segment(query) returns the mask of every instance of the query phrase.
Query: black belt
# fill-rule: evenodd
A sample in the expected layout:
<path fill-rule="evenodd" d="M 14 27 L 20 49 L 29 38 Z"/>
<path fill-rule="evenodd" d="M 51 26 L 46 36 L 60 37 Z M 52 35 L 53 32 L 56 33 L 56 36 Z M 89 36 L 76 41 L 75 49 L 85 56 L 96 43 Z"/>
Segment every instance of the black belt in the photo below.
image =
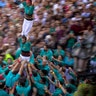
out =
<path fill-rule="evenodd" d="M 29 18 L 25 18 L 26 20 L 31 21 L 33 20 L 33 18 L 27 19 Z"/>
<path fill-rule="evenodd" d="M 29 21 L 33 20 L 32 15 L 25 14 L 25 16 L 24 16 L 26 20 L 30 20 Z"/>
<path fill-rule="evenodd" d="M 22 56 L 30 56 L 30 52 L 28 51 L 23 51 L 21 52 Z"/>

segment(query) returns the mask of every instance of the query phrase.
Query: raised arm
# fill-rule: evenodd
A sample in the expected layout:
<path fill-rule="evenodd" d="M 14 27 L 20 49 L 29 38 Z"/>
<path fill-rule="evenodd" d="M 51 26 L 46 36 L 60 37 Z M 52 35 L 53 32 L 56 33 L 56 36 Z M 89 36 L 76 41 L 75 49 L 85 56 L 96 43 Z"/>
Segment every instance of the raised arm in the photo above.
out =
<path fill-rule="evenodd" d="M 47 75 L 48 80 L 54 85 L 57 85 L 50 79 Z"/>
<path fill-rule="evenodd" d="M 59 83 L 59 87 L 63 92 L 65 95 L 67 93 L 66 89 Z"/>
<path fill-rule="evenodd" d="M 17 69 L 19 64 L 17 62 L 13 68 L 12 67 L 12 72 L 13 72 Z"/>
<path fill-rule="evenodd" d="M 19 74 L 21 75 L 23 71 L 25 63 L 26 63 L 26 61 L 22 61 L 22 64 L 18 73 Z"/>
<path fill-rule="evenodd" d="M 60 62 L 61 61 L 57 59 L 53 57 L 52 57 L 53 60 Z"/>
<path fill-rule="evenodd" d="M 29 82 L 30 87 L 31 85 L 30 76 L 29 76 L 27 68 L 25 69 L 27 74 L 27 78 Z"/>
<path fill-rule="evenodd" d="M 70 67 L 69 68 L 70 72 L 72 72 L 76 77 L 77 75 L 74 70 Z"/>
<path fill-rule="evenodd" d="M 50 64 L 53 68 L 58 69 L 52 62 Z"/>

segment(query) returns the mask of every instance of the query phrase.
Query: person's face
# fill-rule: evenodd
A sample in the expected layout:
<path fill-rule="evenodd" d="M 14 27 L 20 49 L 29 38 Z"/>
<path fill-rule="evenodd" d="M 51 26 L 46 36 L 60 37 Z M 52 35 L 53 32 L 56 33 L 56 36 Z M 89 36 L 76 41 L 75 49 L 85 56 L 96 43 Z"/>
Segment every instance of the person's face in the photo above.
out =
<path fill-rule="evenodd" d="M 13 63 L 12 62 L 11 58 L 10 60 L 9 58 L 7 62 L 9 63 L 7 64 L 9 64 Z"/>
<path fill-rule="evenodd" d="M 47 51 L 48 50 L 47 46 L 44 46 L 44 50 Z"/>
<path fill-rule="evenodd" d="M 54 27 L 54 23 L 53 24 L 52 22 L 51 27 Z"/>
<path fill-rule="evenodd" d="M 44 58 L 42 59 L 47 60 L 47 57 L 45 56 L 42 57 Z"/>
<path fill-rule="evenodd" d="M 62 60 L 62 56 L 60 54 L 58 57 L 58 60 Z"/>
<path fill-rule="evenodd" d="M 26 42 L 25 38 L 22 38 L 22 43 L 25 43 Z"/>
<path fill-rule="evenodd" d="M 68 51 L 67 53 L 67 56 L 70 57 L 71 57 L 71 55 Z"/>
<path fill-rule="evenodd" d="M 57 46 L 58 51 L 59 50 L 62 49 L 61 46 Z"/>

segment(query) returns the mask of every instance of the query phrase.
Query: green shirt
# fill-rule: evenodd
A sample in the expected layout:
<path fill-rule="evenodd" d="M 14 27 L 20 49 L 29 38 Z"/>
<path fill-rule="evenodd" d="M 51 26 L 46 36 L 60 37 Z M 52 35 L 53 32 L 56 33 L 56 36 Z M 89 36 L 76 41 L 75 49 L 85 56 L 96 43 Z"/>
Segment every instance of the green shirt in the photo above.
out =
<path fill-rule="evenodd" d="M 70 87 L 72 89 L 72 93 L 74 93 L 77 89 L 75 85 L 71 84 L 67 84 L 66 87 Z"/>
<path fill-rule="evenodd" d="M 74 96 L 74 94 L 67 93 L 63 96 Z"/>
<path fill-rule="evenodd" d="M 73 66 L 74 64 L 74 58 L 71 58 L 67 56 L 65 56 L 64 60 L 63 60 L 66 65 L 69 66 Z"/>
<path fill-rule="evenodd" d="M 15 82 L 17 82 L 20 77 L 20 74 L 16 73 L 18 74 L 14 75 L 11 70 L 6 77 L 6 83 L 5 81 L 6 86 L 13 88 L 12 87 L 14 86 Z"/>
<path fill-rule="evenodd" d="M 55 49 L 57 50 L 54 50 L 54 56 L 58 57 L 60 55 L 64 57 L 65 55 L 65 54 L 64 50 L 60 49 L 62 50 Z"/>
<path fill-rule="evenodd" d="M 23 93 L 24 96 L 28 96 L 29 91 L 31 90 L 31 86 L 30 85 L 27 87 L 23 87 L 19 85 L 17 85 L 16 88 L 17 93 L 21 96 Z"/>
<path fill-rule="evenodd" d="M 26 4 L 28 3 L 24 2 L 23 3 L 25 14 L 30 15 L 32 15 L 34 11 L 34 6 L 30 6 Z"/>
<path fill-rule="evenodd" d="M 55 69 L 53 70 L 56 75 L 58 80 L 63 83 L 64 81 L 62 77 L 62 76 L 57 69 Z"/>
<path fill-rule="evenodd" d="M 21 52 L 21 48 L 18 48 L 15 53 L 15 57 L 16 59 L 20 57 Z"/>
<path fill-rule="evenodd" d="M 31 49 L 31 42 L 27 42 L 23 43 L 22 40 L 22 38 L 20 38 L 18 39 L 20 46 L 20 47 L 22 51 L 27 51 L 28 53 Z"/>
<path fill-rule="evenodd" d="M 37 76 L 36 77 L 32 76 L 34 80 L 34 81 L 39 82 L 40 82 L 41 78 L 39 74 L 37 72 Z"/>
<path fill-rule="evenodd" d="M 38 94 L 42 96 L 45 94 L 45 89 L 43 88 L 47 87 L 45 85 L 38 82 L 36 82 L 34 83 L 36 88 L 37 88 Z"/>
<path fill-rule="evenodd" d="M 59 65 L 64 66 L 65 64 L 63 60 L 60 61 L 54 60 L 53 61 L 55 65 Z"/>
<path fill-rule="evenodd" d="M 46 70 L 48 73 L 50 70 L 50 66 L 49 68 L 48 64 L 44 65 L 41 63 L 37 65 L 40 70 Z"/>
<path fill-rule="evenodd" d="M 47 60 L 52 60 L 53 53 L 52 52 L 50 49 L 46 51 L 43 49 L 40 51 L 40 56 L 45 56 L 49 59 Z"/>
<path fill-rule="evenodd" d="M 53 94 L 52 96 L 60 96 L 58 95 L 63 94 L 62 90 L 59 88 L 57 88 Z"/>
<path fill-rule="evenodd" d="M 0 96 L 9 96 L 11 95 L 7 95 L 9 94 L 5 91 L 1 89 L 0 90 Z"/>
<path fill-rule="evenodd" d="M 76 40 L 74 38 L 70 38 L 69 40 L 68 38 L 67 44 L 67 48 L 72 48 L 75 43 Z"/>
<path fill-rule="evenodd" d="M 0 69 L 0 74 L 1 74 L 8 70 L 8 67 L 2 68 L 1 66 Z"/>

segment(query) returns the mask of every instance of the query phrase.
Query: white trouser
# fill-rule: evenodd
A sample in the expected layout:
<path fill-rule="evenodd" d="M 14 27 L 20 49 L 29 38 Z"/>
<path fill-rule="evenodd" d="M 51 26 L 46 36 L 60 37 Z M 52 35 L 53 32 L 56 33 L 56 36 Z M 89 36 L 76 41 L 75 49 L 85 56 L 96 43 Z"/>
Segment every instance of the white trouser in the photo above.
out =
<path fill-rule="evenodd" d="M 30 56 L 22 56 L 20 53 L 20 58 L 21 60 L 25 60 L 29 62 L 30 60 Z"/>
<path fill-rule="evenodd" d="M 21 35 L 23 35 L 27 36 L 29 32 L 30 32 L 33 25 L 33 20 L 28 20 L 24 18 L 22 29 L 22 31 Z"/>

